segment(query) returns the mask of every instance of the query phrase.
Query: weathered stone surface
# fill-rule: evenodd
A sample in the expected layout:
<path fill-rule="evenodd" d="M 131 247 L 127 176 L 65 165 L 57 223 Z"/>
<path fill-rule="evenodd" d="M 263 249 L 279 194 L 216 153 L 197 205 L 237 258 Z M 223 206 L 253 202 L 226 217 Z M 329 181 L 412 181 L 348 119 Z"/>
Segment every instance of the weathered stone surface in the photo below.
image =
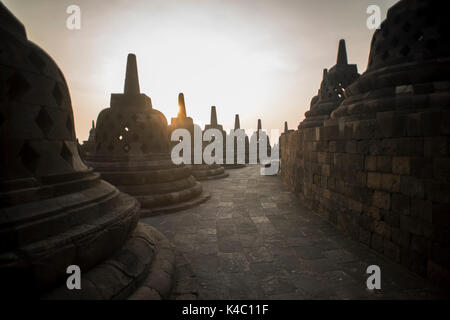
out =
<path fill-rule="evenodd" d="M 357 80 L 347 85 L 344 96 L 333 109 L 329 118 L 320 120 L 316 128 L 308 128 L 308 118 L 299 126 L 299 131 L 283 134 L 280 139 L 281 153 L 281 176 L 287 186 L 311 208 L 334 223 L 353 237 L 423 275 L 427 274 L 435 279 L 448 279 L 449 262 L 436 259 L 428 248 L 448 248 L 450 242 L 448 228 L 450 216 L 443 211 L 448 210 L 450 184 L 449 175 L 449 133 L 447 120 L 450 101 L 450 48 L 446 44 L 450 38 L 447 20 L 442 2 L 403 0 L 392 7 L 380 29 L 376 31 L 372 40 L 368 68 Z M 354 220 L 348 212 L 356 211 L 352 201 L 363 203 L 362 214 Z M 313 104 L 319 104 L 319 97 L 314 97 Z"/>
<path fill-rule="evenodd" d="M 0 276 L 2 295 L 11 298 L 80 299 L 104 299 L 125 298 L 131 295 L 147 275 L 159 248 L 159 243 L 152 239 L 154 231 L 138 224 L 139 214 L 139 203 L 133 198 L 119 191 L 86 166 L 80 158 L 74 129 L 72 109 L 69 92 L 63 75 L 53 60 L 42 50 L 27 39 L 23 25 L 0 3 L 0 36 L 2 48 L 6 48 L 0 55 L 0 87 L 8 93 L 0 97 L 2 115 L 6 118 L 0 131 L 1 150 L 0 165 Z M 67 269 L 71 264 L 81 268 L 81 290 L 69 290 L 66 285 Z"/>
<path fill-rule="evenodd" d="M 168 249 L 164 249 L 168 244 L 168 240 L 155 229 L 143 224 L 139 224 L 121 250 L 105 261 L 91 270 L 82 274 L 82 290 L 68 290 L 65 285 L 44 296 L 43 299 L 93 299 L 97 300 L 114 299 L 151 300 L 167 299 L 173 286 L 172 278 L 175 270 L 174 252 L 170 244 Z M 169 252 L 170 257 L 167 261 L 167 252 Z"/>
<path fill-rule="evenodd" d="M 231 170 L 229 178 L 220 182 L 208 181 L 203 183 L 212 193 L 211 200 L 194 209 L 169 215 L 145 218 L 143 222 L 153 225 L 166 234 L 176 244 L 179 251 L 192 247 L 192 251 L 180 252 L 184 261 L 177 256 L 177 273 L 179 278 L 171 296 L 176 299 L 197 299 L 216 299 L 318 299 L 413 299 L 423 295 L 432 298 L 446 298 L 445 293 L 437 289 L 429 282 L 420 278 L 400 265 L 385 259 L 363 245 L 350 239 L 333 225 L 303 206 L 302 202 L 284 188 L 279 177 L 261 176 L 257 166 L 248 166 L 239 170 Z M 377 292 L 366 290 L 367 267 L 373 264 L 379 265 L 382 271 L 382 290 Z M 402 244 L 379 236 L 377 246 L 385 255 L 396 261 L 400 261 Z M 372 232 L 366 229 L 365 236 L 360 232 L 361 239 L 370 242 Z M 233 196 L 237 185 L 241 188 L 239 198 Z M 386 224 L 378 230 L 387 236 Z M 438 274 L 434 265 L 430 271 Z M 442 250 L 435 255 L 446 255 Z M 248 227 L 241 231 L 240 226 Z M 227 242 L 233 243 L 227 247 Z"/>

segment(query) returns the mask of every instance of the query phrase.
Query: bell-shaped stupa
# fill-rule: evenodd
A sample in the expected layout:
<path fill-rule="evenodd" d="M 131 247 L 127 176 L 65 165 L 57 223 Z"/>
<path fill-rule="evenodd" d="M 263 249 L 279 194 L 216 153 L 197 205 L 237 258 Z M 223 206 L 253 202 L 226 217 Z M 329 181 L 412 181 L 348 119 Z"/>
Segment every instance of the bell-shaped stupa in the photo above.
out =
<path fill-rule="evenodd" d="M 450 33 L 448 20 L 442 12 L 446 12 L 444 5 L 441 1 L 406 0 L 401 1 L 392 7 L 388 12 L 387 18 L 373 36 L 367 69 L 358 81 L 349 86 L 346 91 L 347 97 L 332 115 L 332 119 L 358 117 L 373 118 L 383 112 L 413 113 L 419 110 L 429 110 L 433 108 L 441 108 L 447 102 L 448 92 L 447 82 L 449 77 L 448 69 L 450 53 L 450 47 L 448 43 Z"/>
<path fill-rule="evenodd" d="M 222 164 L 215 163 L 209 164 L 204 163 L 203 152 L 205 146 L 209 144 L 208 142 L 203 142 L 203 134 L 201 128 L 195 124 L 192 118 L 187 116 L 184 94 L 180 93 L 178 97 L 179 109 L 178 116 L 171 119 L 171 123 L 169 127 L 169 135 L 176 129 L 185 129 L 190 133 L 191 139 L 191 155 L 192 173 L 197 180 L 208 180 L 224 178 L 228 176 Z M 217 116 L 215 111 L 215 107 L 213 107 L 211 113 L 211 124 L 204 128 L 215 128 L 223 131 L 222 126 L 219 126 L 217 122 Z M 197 161 L 196 161 L 195 153 L 197 153 Z M 195 139 L 197 135 L 199 139 Z M 172 142 L 172 146 L 176 144 Z"/>
<path fill-rule="evenodd" d="M 85 165 L 80 158 L 77 146 L 70 95 L 64 76 L 52 58 L 36 45 L 27 40 L 25 28 L 0 1 L 0 232 L 0 279 L 2 295 L 9 298 L 64 299 L 96 299 L 159 298 L 168 296 L 174 264 L 174 256 L 168 241 L 154 229 L 139 223 L 139 203 L 133 198 L 120 192 Z M 66 284 L 70 275 L 77 270 L 81 273 L 81 290 L 69 290 Z"/>
<path fill-rule="evenodd" d="M 380 194 L 392 202 L 384 205 L 387 211 L 383 214 L 387 232 L 382 233 L 385 253 L 400 261 L 404 265 L 440 283 L 450 284 L 450 263 L 449 246 L 450 242 L 449 223 L 450 162 L 448 148 L 450 132 L 450 24 L 445 1 L 401 0 L 389 10 L 386 19 L 373 36 L 367 69 L 356 82 L 347 87 L 344 100 L 325 124 L 325 133 L 332 133 L 338 140 L 346 137 L 358 142 L 358 146 L 367 145 L 366 167 L 370 170 L 368 184 L 376 196 Z M 384 181 L 385 175 L 395 178 L 398 183 L 383 193 L 377 190 L 386 190 Z M 373 178 L 383 172 L 382 187 L 373 184 Z M 409 241 L 399 240 L 398 233 Z M 376 158 L 376 166 L 369 165 Z M 382 162 L 389 165 L 382 168 Z"/>
<path fill-rule="evenodd" d="M 208 193 L 203 193 L 201 184 L 196 181 L 189 166 L 173 164 L 170 154 L 167 121 L 164 115 L 159 111 L 153 108 L 151 100 L 147 95 L 140 93 L 136 58 L 134 54 L 129 54 L 127 63 L 124 94 L 111 94 L 110 107 L 101 111 L 97 120 L 95 146 L 95 153 L 87 158 L 87 163 L 101 173 L 103 178 L 116 186 L 122 191 L 134 196 L 141 204 L 141 212 L 142 216 L 159 214 L 180 210 L 191 207 L 204 201 L 209 197 Z"/>
<path fill-rule="evenodd" d="M 357 66 L 354 64 L 348 64 L 345 40 L 341 39 L 339 45 L 336 65 L 331 68 L 330 70 L 326 69 L 323 70 L 323 77 L 318 94 L 311 99 L 310 110 L 305 113 L 305 119 L 300 123 L 299 128 L 319 127 L 323 126 L 323 122 L 328 119 L 329 119 L 331 112 L 337 108 L 344 98 L 346 88 L 359 77 L 357 70 Z"/>

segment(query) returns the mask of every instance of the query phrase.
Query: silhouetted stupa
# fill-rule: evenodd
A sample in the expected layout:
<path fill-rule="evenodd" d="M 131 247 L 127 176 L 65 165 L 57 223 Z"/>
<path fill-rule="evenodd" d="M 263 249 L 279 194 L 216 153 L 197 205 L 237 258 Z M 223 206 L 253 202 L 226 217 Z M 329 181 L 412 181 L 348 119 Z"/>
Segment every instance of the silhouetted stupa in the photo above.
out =
<path fill-rule="evenodd" d="M 111 95 L 111 107 L 101 111 L 97 119 L 96 136 L 96 147 L 95 154 L 87 158 L 88 164 L 101 173 L 103 178 L 115 185 L 121 190 L 134 196 L 140 201 L 143 215 L 152 215 L 181 210 L 205 201 L 210 196 L 202 192 L 202 186 L 195 179 L 189 166 L 173 164 L 170 154 L 167 121 L 164 115 L 159 111 L 153 108 L 151 100 L 147 95 L 140 93 L 136 59 L 135 55 L 131 54 L 128 57 L 124 93 Z"/>
<path fill-rule="evenodd" d="M 212 105 L 211 109 L 210 124 L 206 124 L 204 132 L 205 132 L 210 129 L 215 129 L 219 131 L 221 135 L 223 148 L 222 147 L 223 161 L 222 167 L 223 165 L 225 168 L 226 159 L 226 133 L 223 129 L 222 125 L 218 124 L 216 107 Z M 209 144 L 215 140 L 215 138 L 214 138 L 209 142 L 204 142 L 204 147 Z"/>
<path fill-rule="evenodd" d="M 236 169 L 244 167 L 247 162 L 248 164 L 249 155 L 248 157 L 249 145 L 249 141 L 248 137 L 245 133 L 245 130 L 240 128 L 240 119 L 238 114 L 235 115 L 234 134 L 236 136 L 232 136 L 231 133 L 227 135 L 227 139 L 233 139 L 232 144 L 233 151 L 234 157 L 232 164 L 227 164 L 224 166 L 228 169 Z M 238 147 L 240 143 L 243 148 L 243 153 L 244 151 L 243 159 L 243 163 L 239 163 L 238 154 Z"/>
<path fill-rule="evenodd" d="M 450 283 L 450 215 L 449 191 L 450 187 L 450 164 L 448 143 L 450 134 L 450 25 L 445 1 L 401 0 L 389 9 L 386 19 L 372 38 L 367 70 L 355 81 L 346 87 L 343 101 L 331 114 L 328 120 L 316 122 L 317 126 L 306 127 L 308 117 L 300 126 L 297 132 L 282 135 L 282 179 L 299 197 L 303 203 L 350 235 L 379 253 L 448 288 Z M 340 54 L 338 65 L 345 65 L 345 54 Z M 315 103 L 320 107 L 320 99 Z M 325 79 L 330 78 L 330 71 Z"/>
<path fill-rule="evenodd" d="M 372 142 L 371 150 L 380 158 L 392 159 L 392 166 L 388 171 L 398 175 L 399 188 L 390 194 L 392 201 L 391 211 L 385 215 L 390 217 L 398 215 L 398 220 L 389 219 L 385 222 L 395 236 L 400 231 L 412 241 L 401 241 L 387 233 L 382 233 L 382 239 L 390 245 L 384 252 L 408 267 L 438 282 L 450 284 L 450 270 L 449 195 L 450 185 L 448 144 L 450 132 L 450 24 L 447 14 L 448 9 L 443 1 L 402 0 L 389 9 L 387 18 L 373 36 L 367 69 L 357 81 L 347 87 L 345 100 L 331 115 L 331 119 L 325 126 L 333 126 L 338 120 L 344 130 L 353 127 L 353 137 L 362 144 Z M 402 199 L 404 206 L 400 212 L 397 199 Z"/>
<path fill-rule="evenodd" d="M 83 159 L 87 156 L 85 155 L 91 155 L 95 153 L 95 122 L 93 119 L 92 124 L 92 126 L 89 132 L 89 136 L 87 141 L 83 141 L 83 144 L 81 145 L 80 146 L 82 154 L 83 155 L 81 155 Z"/>
<path fill-rule="evenodd" d="M 51 57 L 27 39 L 25 28 L 0 1 L 0 39 L 2 39 L 0 53 L 0 139 L 1 143 L 0 164 L 0 280 L 2 294 L 10 298 L 85 299 L 159 298 L 169 296 L 174 265 L 174 255 L 167 240 L 154 229 L 139 223 L 139 203 L 133 198 L 119 191 L 86 166 L 80 158 L 77 146 L 70 95 L 64 76 Z M 67 270 L 73 264 L 81 269 L 81 290 L 69 290 L 65 284 L 69 276 Z M 160 278 L 161 272 L 168 274 L 167 278 Z"/>
<path fill-rule="evenodd" d="M 305 120 L 300 123 L 299 128 L 303 128 L 323 126 L 323 122 L 329 118 L 332 111 L 337 108 L 344 98 L 346 88 L 359 77 L 357 70 L 357 66 L 354 64 L 348 64 L 345 40 L 341 39 L 339 43 L 339 46 L 336 65 L 331 68 L 330 70 L 326 69 L 323 70 L 323 77 L 318 95 L 314 96 L 311 101 L 310 110 L 305 113 Z"/>
<path fill-rule="evenodd" d="M 267 162 L 270 160 L 271 153 L 271 149 L 270 140 L 268 136 L 266 131 L 262 130 L 262 123 L 261 119 L 258 119 L 256 132 L 253 133 L 250 139 L 250 150 L 249 152 L 250 162 L 256 159 L 257 163 Z M 260 147 L 266 147 L 266 154 L 269 159 L 260 159 Z M 251 147 L 256 143 L 256 149 Z M 262 164 L 268 164 L 264 163 Z"/>
<path fill-rule="evenodd" d="M 178 98 L 179 108 L 178 116 L 171 119 L 171 124 L 169 127 L 169 135 L 176 129 L 184 129 L 188 130 L 191 136 L 191 154 L 192 172 L 197 180 L 207 180 L 224 178 L 229 175 L 223 171 L 225 171 L 223 166 L 219 164 L 205 164 L 203 160 L 203 147 L 208 144 L 201 141 L 201 147 L 197 150 L 202 156 L 202 164 L 195 164 L 194 159 L 195 146 L 194 135 L 194 129 L 199 133 L 197 134 L 203 135 L 200 127 L 194 123 L 192 118 L 187 116 L 184 94 L 180 93 Z M 211 119 L 217 127 L 217 116 L 212 113 Z M 176 144 L 176 142 L 171 144 L 172 146 Z"/>

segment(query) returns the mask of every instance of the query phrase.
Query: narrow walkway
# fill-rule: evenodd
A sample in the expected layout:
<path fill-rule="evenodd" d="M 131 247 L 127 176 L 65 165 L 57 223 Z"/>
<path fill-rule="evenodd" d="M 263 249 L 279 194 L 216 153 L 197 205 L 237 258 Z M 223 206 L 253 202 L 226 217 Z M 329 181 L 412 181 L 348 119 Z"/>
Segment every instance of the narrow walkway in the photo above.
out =
<path fill-rule="evenodd" d="M 212 194 L 211 199 L 202 205 L 177 213 L 142 219 L 146 223 L 151 224 L 167 236 L 177 248 L 186 263 L 179 266 L 180 272 L 194 273 L 199 281 L 199 299 L 414 299 L 443 298 L 439 291 L 425 280 L 398 265 L 375 253 L 367 247 L 352 240 L 333 226 L 301 205 L 300 201 L 283 186 L 279 177 L 261 176 L 257 165 L 235 170 L 228 170 L 230 176 L 224 179 L 203 182 L 204 189 Z M 366 270 L 369 265 L 378 265 L 381 269 L 381 290 L 370 291 L 366 289 Z"/>

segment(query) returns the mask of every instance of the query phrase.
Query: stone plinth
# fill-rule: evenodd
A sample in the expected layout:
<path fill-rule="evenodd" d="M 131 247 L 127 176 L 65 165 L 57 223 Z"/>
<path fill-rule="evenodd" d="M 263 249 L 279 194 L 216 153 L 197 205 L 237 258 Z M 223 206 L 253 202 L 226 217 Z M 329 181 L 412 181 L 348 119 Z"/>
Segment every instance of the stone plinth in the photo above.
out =
<path fill-rule="evenodd" d="M 144 286 L 153 292 L 161 289 L 160 272 L 167 272 L 166 287 L 170 288 L 173 269 L 173 250 L 164 237 L 154 230 L 139 224 L 139 203 L 133 198 L 119 191 L 86 166 L 80 158 L 75 135 L 72 107 L 69 92 L 63 74 L 49 55 L 27 39 L 24 26 L 0 3 L 0 138 L 1 144 L 0 169 L 0 277 L 2 296 L 19 299 L 30 298 L 65 299 L 122 299 L 130 297 L 136 290 Z M 77 265 L 81 271 L 81 290 L 68 290 L 66 284 L 68 276 L 66 272 L 70 265 Z M 151 294 L 144 294 L 141 298 L 156 298 Z M 160 259 L 167 259 L 165 265 L 157 264 Z"/>
<path fill-rule="evenodd" d="M 132 195 L 142 204 L 142 215 L 152 215 L 181 210 L 203 202 L 210 196 L 206 193 L 202 193 L 202 188 L 192 175 L 191 167 L 182 165 L 178 166 L 174 165 L 170 157 L 169 148 L 169 143 L 166 118 L 161 112 L 153 108 L 151 100 L 147 95 L 140 93 L 137 71 L 136 57 L 130 53 L 128 60 L 124 94 L 112 94 L 110 107 L 101 111 L 97 120 L 95 146 L 95 154 L 87 157 L 87 163 L 101 173 L 103 178 L 116 186 L 122 191 Z"/>

